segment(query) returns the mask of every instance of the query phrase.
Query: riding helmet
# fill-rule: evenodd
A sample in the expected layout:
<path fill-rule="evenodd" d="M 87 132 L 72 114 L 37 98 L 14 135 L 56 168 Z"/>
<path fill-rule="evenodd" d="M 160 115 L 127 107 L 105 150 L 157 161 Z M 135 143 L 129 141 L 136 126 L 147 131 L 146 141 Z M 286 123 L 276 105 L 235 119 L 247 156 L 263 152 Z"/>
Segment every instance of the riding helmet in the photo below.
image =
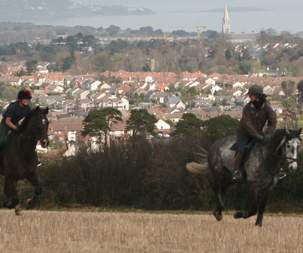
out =
<path fill-rule="evenodd" d="M 32 97 L 31 92 L 29 90 L 23 89 L 24 90 L 20 90 L 18 93 L 17 99 L 19 100 L 20 99 L 31 99 Z"/>
<path fill-rule="evenodd" d="M 249 96 L 256 96 L 258 97 L 266 95 L 263 92 L 263 88 L 261 86 L 254 84 L 256 85 L 253 85 L 249 88 L 248 93 Z"/>

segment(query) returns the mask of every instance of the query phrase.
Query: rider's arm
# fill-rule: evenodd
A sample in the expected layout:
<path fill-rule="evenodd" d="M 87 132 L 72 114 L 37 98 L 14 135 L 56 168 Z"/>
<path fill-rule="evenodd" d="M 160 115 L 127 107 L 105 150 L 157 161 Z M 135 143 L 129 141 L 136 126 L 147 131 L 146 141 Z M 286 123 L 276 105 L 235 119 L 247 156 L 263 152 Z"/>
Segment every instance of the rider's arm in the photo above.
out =
<path fill-rule="evenodd" d="M 267 114 L 268 119 L 266 133 L 271 134 L 273 134 L 276 129 L 277 125 L 277 117 L 275 112 L 269 104 L 266 104 Z"/>
<path fill-rule="evenodd" d="M 18 129 L 17 128 L 17 126 L 16 125 L 12 123 L 12 121 L 11 117 L 7 117 L 5 120 L 6 125 L 10 128 L 14 130 Z"/>

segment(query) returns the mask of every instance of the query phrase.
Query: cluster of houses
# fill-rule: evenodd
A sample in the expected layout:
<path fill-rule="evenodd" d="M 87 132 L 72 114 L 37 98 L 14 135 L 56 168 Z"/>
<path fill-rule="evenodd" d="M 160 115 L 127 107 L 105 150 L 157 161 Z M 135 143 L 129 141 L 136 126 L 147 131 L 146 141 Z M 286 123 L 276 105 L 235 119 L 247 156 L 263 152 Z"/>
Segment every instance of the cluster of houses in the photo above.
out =
<path fill-rule="evenodd" d="M 4 78 L 8 85 L 19 87 L 30 87 L 33 92 L 33 102 L 42 105 L 47 105 L 51 110 L 50 139 L 69 144 L 66 156 L 74 153 L 75 145 L 81 135 L 83 120 L 90 110 L 109 107 L 121 110 L 123 117 L 123 121 L 113 125 L 110 134 L 111 138 L 126 138 L 130 134 L 126 129 L 126 123 L 132 109 L 146 109 L 151 113 L 155 115 L 158 121 L 155 125 L 158 135 L 165 138 L 169 137 L 174 125 L 181 119 L 183 114 L 190 112 L 196 114 L 199 118 L 206 119 L 223 114 L 227 114 L 240 119 L 243 105 L 248 101 L 246 94 L 250 85 L 256 83 L 262 85 L 266 94 L 274 96 L 275 95 L 283 97 L 285 95 L 280 87 L 284 77 L 271 77 L 224 75 L 216 73 L 209 75 L 200 72 L 194 73 L 167 73 L 127 72 L 123 71 L 113 72 L 107 72 L 73 76 L 55 72 L 49 73 L 46 64 L 39 64 L 37 72 L 31 76 L 16 77 L 9 73 Z M 274 106 L 277 112 L 282 112 L 281 105 L 275 102 Z"/>

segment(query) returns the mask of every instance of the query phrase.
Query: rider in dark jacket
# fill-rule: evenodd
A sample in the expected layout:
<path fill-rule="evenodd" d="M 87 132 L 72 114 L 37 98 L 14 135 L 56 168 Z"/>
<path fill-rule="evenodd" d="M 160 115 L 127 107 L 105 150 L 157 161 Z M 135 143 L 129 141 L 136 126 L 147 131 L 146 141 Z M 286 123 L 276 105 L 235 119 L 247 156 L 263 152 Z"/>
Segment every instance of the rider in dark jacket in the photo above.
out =
<path fill-rule="evenodd" d="M 18 131 L 18 127 L 19 121 L 29 115 L 30 111 L 31 113 L 30 102 L 32 97 L 30 91 L 25 89 L 23 89 L 19 91 L 16 101 L 11 103 L 4 112 L 2 120 L 0 126 L 0 148 L 2 148 L 5 144 L 7 140 L 10 131 Z"/>
<path fill-rule="evenodd" d="M 231 149 L 236 151 L 234 165 L 234 169 L 233 180 L 238 181 L 242 179 L 241 169 L 244 155 L 254 141 L 262 142 L 267 140 L 274 132 L 276 128 L 277 123 L 277 119 L 276 114 L 267 100 L 262 88 L 258 85 L 254 85 L 249 88 L 248 95 L 251 101 L 245 106 L 243 110 L 242 117 L 239 128 L 237 132 L 237 140 L 235 145 Z M 267 127 L 264 133 L 263 130 L 266 124 Z"/>

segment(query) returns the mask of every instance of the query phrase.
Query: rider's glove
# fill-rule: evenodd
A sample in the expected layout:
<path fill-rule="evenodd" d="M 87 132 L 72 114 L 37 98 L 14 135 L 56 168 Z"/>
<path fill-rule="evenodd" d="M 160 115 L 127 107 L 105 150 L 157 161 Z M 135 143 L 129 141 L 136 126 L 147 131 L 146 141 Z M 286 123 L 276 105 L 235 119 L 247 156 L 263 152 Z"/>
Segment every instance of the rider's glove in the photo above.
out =
<path fill-rule="evenodd" d="M 264 141 L 264 136 L 259 134 L 259 135 L 256 136 L 257 141 L 262 142 Z"/>
<path fill-rule="evenodd" d="M 271 134 L 267 134 L 265 135 L 264 136 L 264 142 L 266 142 L 267 143 L 268 141 L 269 143 L 272 137 L 272 135 Z"/>

